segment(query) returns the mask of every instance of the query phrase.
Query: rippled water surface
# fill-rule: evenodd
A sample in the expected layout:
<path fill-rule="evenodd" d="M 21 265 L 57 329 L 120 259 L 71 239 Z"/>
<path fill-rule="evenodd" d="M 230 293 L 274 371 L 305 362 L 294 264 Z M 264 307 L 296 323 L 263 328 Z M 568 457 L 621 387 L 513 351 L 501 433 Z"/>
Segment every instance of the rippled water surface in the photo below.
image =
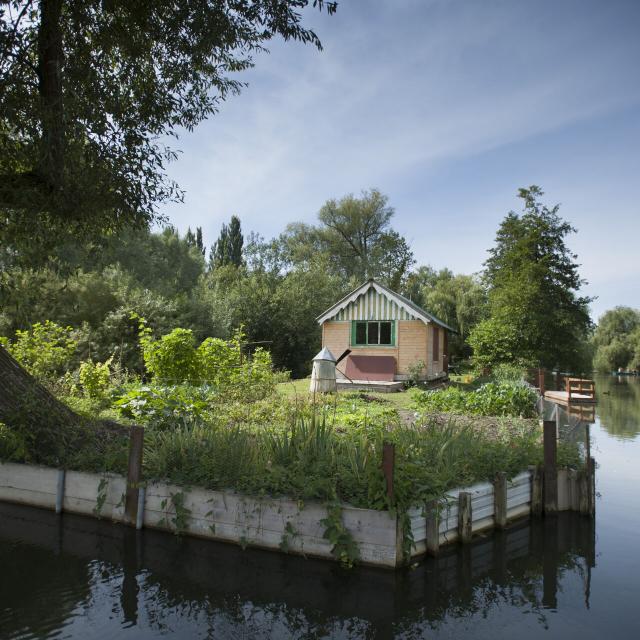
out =
<path fill-rule="evenodd" d="M 522 522 L 507 531 L 481 538 L 468 547 L 452 549 L 409 570 L 395 573 L 362 568 L 347 572 L 329 563 L 248 550 L 151 531 L 136 532 L 117 524 L 0 503 L 0 638 L 152 638 L 167 635 L 177 638 L 565 638 L 640 638 L 640 380 L 605 378 L 598 380 L 598 420 L 592 428 L 594 454 L 598 462 L 596 522 L 575 514 Z"/>

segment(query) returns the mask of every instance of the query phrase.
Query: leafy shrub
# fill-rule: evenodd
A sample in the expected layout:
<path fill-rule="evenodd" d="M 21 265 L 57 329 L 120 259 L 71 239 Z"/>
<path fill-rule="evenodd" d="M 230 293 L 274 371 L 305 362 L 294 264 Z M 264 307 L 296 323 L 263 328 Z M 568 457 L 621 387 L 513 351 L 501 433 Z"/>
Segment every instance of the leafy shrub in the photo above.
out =
<path fill-rule="evenodd" d="M 535 421 L 504 419 L 493 430 L 477 429 L 451 421 L 443 425 L 429 419 L 423 424 L 389 429 L 385 412 L 371 417 L 367 424 L 354 428 L 346 425 L 360 422 L 349 409 L 354 400 L 338 401 L 338 407 L 319 406 L 314 413 L 308 406 L 283 423 L 266 423 L 256 427 L 242 422 L 231 426 L 220 423 L 193 422 L 167 430 L 148 429 L 145 451 L 145 474 L 150 479 L 160 479 L 218 489 L 233 489 L 255 495 L 286 495 L 298 500 L 342 500 L 360 507 L 385 510 L 390 507 L 380 463 L 384 441 L 394 442 L 396 459 L 394 488 L 397 508 L 420 504 L 425 500 L 441 498 L 447 490 L 493 478 L 498 471 L 505 471 L 511 477 L 530 465 L 542 462 L 541 429 Z M 568 445 L 561 459 L 579 464 L 576 445 Z M 362 414 L 363 407 L 360 401 L 355 413 Z"/>
<path fill-rule="evenodd" d="M 177 384 L 186 382 L 197 383 L 201 375 L 198 356 L 195 346 L 195 341 L 192 331 L 188 329 L 176 328 L 168 334 L 163 336 L 158 340 L 152 339 L 145 329 L 141 333 L 141 342 L 146 370 L 158 381 L 171 384 Z"/>
<path fill-rule="evenodd" d="M 502 363 L 497 365 L 492 368 L 492 378 L 498 382 L 508 382 L 521 383 L 526 378 L 526 372 L 523 368 L 513 364 Z"/>
<path fill-rule="evenodd" d="M 422 380 L 424 372 L 426 368 L 426 364 L 423 360 L 419 360 L 409 365 L 408 370 L 408 378 L 404 383 L 405 388 L 410 388 L 418 386 Z"/>
<path fill-rule="evenodd" d="M 11 429 L 4 424 L 0 422 L 0 460 L 22 462 L 28 458 L 28 445 L 23 435 L 16 430 Z"/>
<path fill-rule="evenodd" d="M 81 362 L 78 373 L 79 380 L 83 394 L 92 399 L 101 399 L 105 397 L 110 385 L 110 366 L 113 358 L 109 358 L 105 363 L 94 363 L 90 361 Z"/>
<path fill-rule="evenodd" d="M 506 382 L 491 382 L 483 385 L 475 391 L 467 391 L 451 386 L 443 390 L 423 391 L 414 390 L 413 395 L 414 401 L 418 409 L 427 411 L 490 416 L 510 416 L 535 417 L 535 391 L 520 383 Z"/>
<path fill-rule="evenodd" d="M 120 412 L 124 416 L 142 424 L 149 424 L 160 430 L 169 429 L 185 423 L 190 423 L 203 416 L 205 412 L 211 405 L 211 389 L 207 387 L 197 387 L 189 385 L 161 386 L 157 385 L 134 386 L 113 404 Z"/>
<path fill-rule="evenodd" d="M 55 323 L 48 320 L 44 323 L 34 323 L 30 330 L 18 330 L 13 341 L 5 338 L 1 341 L 3 345 L 15 359 L 33 375 L 41 380 L 51 380 L 65 369 L 69 369 L 77 347 L 77 343 L 72 336 L 72 327 L 62 327 Z"/>
<path fill-rule="evenodd" d="M 241 351 L 243 336 L 242 330 L 236 331 L 229 342 L 216 338 L 208 338 L 197 347 L 191 330 L 177 329 L 157 340 L 153 339 L 144 319 L 140 319 L 140 337 L 146 369 L 154 378 L 155 382 L 177 385 L 187 383 L 197 386 L 205 385 L 220 393 L 225 393 L 230 398 L 240 398 L 248 402 L 261 399 L 272 393 L 279 378 L 273 371 L 271 355 L 260 347 L 249 357 L 244 357 Z"/>

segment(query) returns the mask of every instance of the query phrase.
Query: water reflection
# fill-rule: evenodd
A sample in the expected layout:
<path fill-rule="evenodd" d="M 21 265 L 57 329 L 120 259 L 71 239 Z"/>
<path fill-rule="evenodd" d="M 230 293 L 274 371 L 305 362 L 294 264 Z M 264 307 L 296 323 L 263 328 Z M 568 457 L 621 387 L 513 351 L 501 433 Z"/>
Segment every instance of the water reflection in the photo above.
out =
<path fill-rule="evenodd" d="M 604 375 L 596 378 L 597 402 L 596 410 L 600 419 L 601 427 L 611 435 L 619 438 L 630 439 L 635 438 L 640 432 L 640 378 L 633 376 L 620 376 Z"/>
<path fill-rule="evenodd" d="M 548 614 L 559 609 L 559 594 L 565 581 L 578 585 L 579 597 L 570 605 L 573 610 L 589 608 L 591 568 L 595 565 L 594 521 L 574 514 L 529 521 L 426 561 L 407 571 L 394 573 L 365 567 L 348 573 L 329 563 L 252 551 L 150 531 L 136 532 L 118 525 L 69 515 L 58 518 L 50 512 L 0 503 L 0 560 L 3 571 L 0 580 L 0 636 L 11 638 L 49 637 L 62 630 L 74 637 L 121 637 L 127 627 L 136 627 L 136 638 L 172 632 L 178 637 L 245 638 L 421 638 L 456 620 L 487 616 L 494 609 L 512 610 L 513 615 L 534 614 L 537 629 L 548 626 Z"/>

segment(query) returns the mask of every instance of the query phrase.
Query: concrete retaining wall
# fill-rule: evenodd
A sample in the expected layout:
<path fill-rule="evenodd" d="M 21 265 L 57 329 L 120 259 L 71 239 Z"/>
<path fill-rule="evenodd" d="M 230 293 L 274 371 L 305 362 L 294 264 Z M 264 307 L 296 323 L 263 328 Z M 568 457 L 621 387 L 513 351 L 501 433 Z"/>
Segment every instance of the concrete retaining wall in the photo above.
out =
<path fill-rule="evenodd" d="M 230 491 L 215 491 L 156 482 L 147 484 L 139 511 L 139 521 L 143 526 L 239 544 L 334 560 L 330 542 L 323 537 L 325 526 L 320 522 L 327 517 L 327 509 L 319 503 L 300 505 L 295 501 L 283 498 L 253 498 Z M 126 478 L 112 474 L 94 474 L 12 463 L 0 463 L 0 500 L 50 509 L 56 509 L 56 499 L 64 511 L 123 522 Z M 403 534 L 398 520 L 387 512 L 357 508 L 342 505 L 342 521 L 357 543 L 362 563 L 391 568 L 403 563 L 402 550 Z M 459 537 L 458 495 L 465 491 L 471 495 L 471 528 L 474 533 L 495 527 L 495 490 L 491 483 L 483 483 L 448 492 L 446 500 L 438 507 L 438 542 L 428 550 L 437 553 L 437 547 L 457 541 Z M 513 520 L 530 514 L 532 495 L 532 474 L 527 470 L 507 482 L 506 507 L 507 520 Z M 412 558 L 427 553 L 427 519 L 424 507 L 415 507 L 409 514 L 414 545 Z M 577 507 L 575 472 L 560 469 L 558 476 L 558 506 L 561 511 Z"/>

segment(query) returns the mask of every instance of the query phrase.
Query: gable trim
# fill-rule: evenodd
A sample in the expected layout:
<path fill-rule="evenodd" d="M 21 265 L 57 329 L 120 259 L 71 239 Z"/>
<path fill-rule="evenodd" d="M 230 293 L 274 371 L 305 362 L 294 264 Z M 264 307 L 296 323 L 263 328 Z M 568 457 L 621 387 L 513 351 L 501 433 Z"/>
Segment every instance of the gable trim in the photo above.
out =
<path fill-rule="evenodd" d="M 446 329 L 453 331 L 454 330 L 407 299 L 384 286 L 374 280 L 369 280 L 341 299 L 317 318 L 317 322 L 321 324 L 333 318 L 350 305 L 356 303 L 360 297 L 364 295 L 365 315 L 369 315 L 368 310 L 369 300 L 366 293 L 372 289 L 386 300 L 394 303 L 400 309 L 404 310 L 409 319 L 417 319 L 422 321 L 426 324 L 434 323 Z M 384 319 L 395 320 L 401 319 L 396 312 L 395 317 L 384 318 Z"/>

